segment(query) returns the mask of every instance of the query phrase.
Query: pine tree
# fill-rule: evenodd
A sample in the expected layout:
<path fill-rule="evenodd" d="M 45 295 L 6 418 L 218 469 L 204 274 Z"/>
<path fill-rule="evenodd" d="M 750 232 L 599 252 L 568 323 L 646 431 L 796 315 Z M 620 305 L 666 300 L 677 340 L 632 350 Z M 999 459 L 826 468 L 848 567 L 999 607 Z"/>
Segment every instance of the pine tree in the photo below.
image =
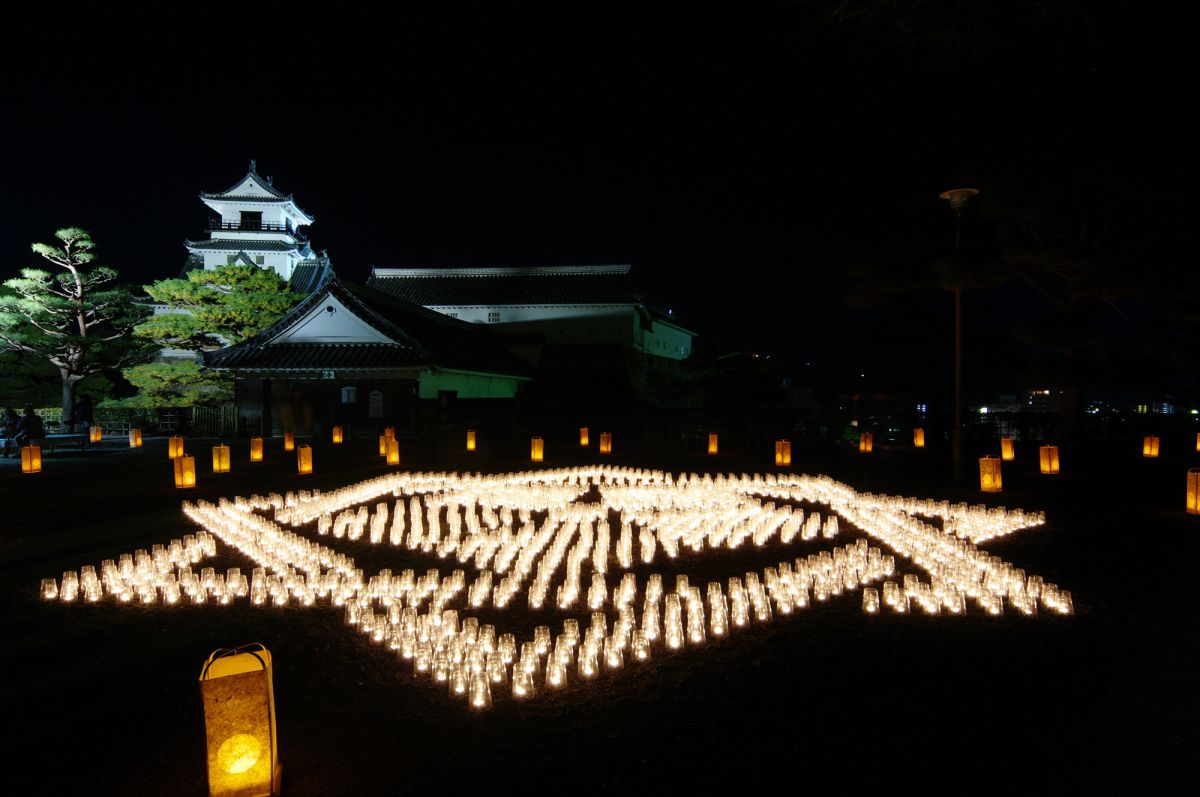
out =
<path fill-rule="evenodd" d="M 87 268 L 94 260 L 94 243 L 89 233 L 80 228 L 69 227 L 55 231 L 61 245 L 34 243 L 32 250 L 63 271 L 57 273 L 31 268 L 21 269 L 22 276 L 4 281 L 5 292 L 0 297 L 0 343 L 12 350 L 45 360 L 57 370 L 61 379 L 63 418 L 72 417 L 76 385 L 85 377 L 141 360 L 147 356 L 147 347 L 131 338 L 130 331 L 149 311 L 134 303 L 133 295 L 127 288 L 116 285 L 117 271 L 100 265 Z"/>
<path fill-rule="evenodd" d="M 159 347 L 194 352 L 215 349 L 240 342 L 267 328 L 285 314 L 302 296 L 290 291 L 287 283 L 272 270 L 241 264 L 233 264 L 211 269 L 194 269 L 183 278 L 161 280 L 144 288 L 151 298 L 167 306 L 168 311 L 150 318 L 135 329 L 134 336 Z M 233 393 L 232 378 L 227 375 L 203 372 L 195 360 L 167 360 L 130 367 L 123 372 L 126 379 L 141 391 L 137 396 L 114 403 L 124 406 L 157 407 L 175 407 L 218 404 L 231 400 Z"/>

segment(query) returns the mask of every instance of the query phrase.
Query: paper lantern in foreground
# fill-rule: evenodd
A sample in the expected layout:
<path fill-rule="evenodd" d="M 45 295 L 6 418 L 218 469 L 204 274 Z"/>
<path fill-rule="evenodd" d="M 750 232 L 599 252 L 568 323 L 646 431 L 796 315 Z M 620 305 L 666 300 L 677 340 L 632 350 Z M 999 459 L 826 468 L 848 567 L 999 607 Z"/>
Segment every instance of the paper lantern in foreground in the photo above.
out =
<path fill-rule="evenodd" d="M 718 433 L 710 433 L 708 436 L 708 440 L 707 453 L 710 455 L 715 455 L 719 453 L 719 448 Z"/>
<path fill-rule="evenodd" d="M 212 447 L 212 461 L 214 473 L 228 473 L 230 470 L 230 448 L 226 445 L 221 444 Z"/>
<path fill-rule="evenodd" d="M 588 427 L 580 427 L 579 432 L 579 443 L 581 447 L 586 447 L 590 444 L 589 431 Z"/>
<path fill-rule="evenodd" d="M 466 437 L 466 451 L 472 451 L 476 450 L 476 431 L 472 429 L 468 429 Z"/>
<path fill-rule="evenodd" d="M 1200 514 L 1200 469 L 1190 469 L 1187 474 L 1187 512 L 1190 514 Z"/>
<path fill-rule="evenodd" d="M 780 439 L 775 442 L 775 464 L 778 466 L 791 466 L 791 445 L 790 440 Z"/>
<path fill-rule="evenodd" d="M 295 448 L 295 443 L 294 432 L 290 431 L 285 431 L 284 436 L 284 451 L 293 451 Z"/>
<path fill-rule="evenodd" d="M 184 455 L 184 438 L 181 436 L 171 436 L 169 439 L 169 457 L 173 459 Z"/>
<path fill-rule="evenodd" d="M 261 462 L 263 459 L 263 437 L 252 437 L 250 443 L 250 462 Z"/>
<path fill-rule="evenodd" d="M 925 448 L 925 430 L 921 427 L 915 427 L 913 433 L 914 448 Z"/>
<path fill-rule="evenodd" d="M 536 462 L 542 462 L 544 458 L 544 439 L 541 437 L 533 437 L 531 440 L 531 461 Z"/>
<path fill-rule="evenodd" d="M 34 445 L 29 445 L 21 447 L 21 463 L 22 473 L 30 474 L 41 472 L 42 459 L 40 446 Z"/>
<path fill-rule="evenodd" d="M 393 437 L 386 439 L 386 463 L 389 465 L 400 465 L 400 454 L 398 441 Z"/>
<path fill-rule="evenodd" d="M 611 433 L 603 432 L 600 437 L 599 453 L 604 454 L 608 454 L 612 452 L 612 437 Z"/>
<path fill-rule="evenodd" d="M 141 448 L 143 444 L 141 430 L 137 428 L 131 428 L 129 432 L 129 446 L 132 448 Z"/>
<path fill-rule="evenodd" d="M 185 489 L 195 487 L 196 483 L 195 460 L 194 456 L 181 455 L 173 459 L 174 477 L 175 488 Z"/>
<path fill-rule="evenodd" d="M 1015 458 L 1015 451 L 1013 438 L 1009 437 L 1003 437 L 1001 440 L 1001 459 L 1004 461 L 1013 461 Z"/>
<path fill-rule="evenodd" d="M 1156 435 L 1148 435 L 1144 437 L 1142 455 L 1147 458 L 1157 458 L 1159 454 L 1160 438 Z"/>
<path fill-rule="evenodd" d="M 312 450 L 311 446 L 305 445 L 301 445 L 296 449 L 297 453 L 297 457 L 298 473 L 302 475 L 311 474 L 313 470 Z"/>
<path fill-rule="evenodd" d="M 998 492 L 1002 491 L 1001 458 L 987 456 L 979 459 L 980 475 L 980 489 L 984 492 Z"/>
<path fill-rule="evenodd" d="M 1059 456 L 1057 446 L 1048 445 L 1039 447 L 1040 472 L 1044 474 L 1059 474 Z"/>
<path fill-rule="evenodd" d="M 343 427 L 339 425 L 332 426 L 332 443 L 336 445 L 343 443 Z"/>
<path fill-rule="evenodd" d="M 871 453 L 873 449 L 873 434 L 869 432 L 864 432 L 860 434 L 859 447 L 859 453 Z"/>
<path fill-rule="evenodd" d="M 101 426 L 96 425 L 90 427 L 90 442 L 94 443 L 98 443 L 102 441 L 103 433 Z"/>
<path fill-rule="evenodd" d="M 273 690 L 273 673 L 271 656 L 263 645 L 252 645 L 234 650 L 217 650 L 208 658 L 200 676 L 201 697 L 203 701 L 206 736 L 209 793 L 215 797 L 238 797 L 253 795 L 276 795 L 280 794 L 281 774 L 278 756 Z"/>

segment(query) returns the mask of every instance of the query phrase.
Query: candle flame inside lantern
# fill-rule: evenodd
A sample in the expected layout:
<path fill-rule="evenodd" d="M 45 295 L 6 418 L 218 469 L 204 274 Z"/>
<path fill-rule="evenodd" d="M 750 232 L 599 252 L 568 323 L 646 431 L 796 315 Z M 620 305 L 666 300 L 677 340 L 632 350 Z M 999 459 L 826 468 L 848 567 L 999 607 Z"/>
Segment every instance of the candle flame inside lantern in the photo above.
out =
<path fill-rule="evenodd" d="M 715 455 L 719 453 L 719 448 L 718 433 L 709 433 L 708 438 L 707 453 L 710 455 Z"/>
<path fill-rule="evenodd" d="M 925 448 L 925 430 L 920 427 L 916 427 L 913 432 L 914 444 L 914 448 Z"/>
<path fill-rule="evenodd" d="M 263 437 L 252 437 L 250 443 L 250 462 L 261 462 L 263 459 Z"/>
<path fill-rule="evenodd" d="M 1009 437 L 1003 437 L 1001 440 L 1001 457 L 1002 461 L 1013 461 L 1015 458 L 1015 452 L 1013 438 Z"/>
<path fill-rule="evenodd" d="M 873 434 L 870 432 L 863 432 L 860 434 L 859 447 L 859 453 L 871 453 L 873 449 Z"/>
<path fill-rule="evenodd" d="M 1156 435 L 1148 435 L 1144 437 L 1142 455 L 1146 458 L 1157 458 L 1159 454 L 1160 442 L 1160 438 Z"/>

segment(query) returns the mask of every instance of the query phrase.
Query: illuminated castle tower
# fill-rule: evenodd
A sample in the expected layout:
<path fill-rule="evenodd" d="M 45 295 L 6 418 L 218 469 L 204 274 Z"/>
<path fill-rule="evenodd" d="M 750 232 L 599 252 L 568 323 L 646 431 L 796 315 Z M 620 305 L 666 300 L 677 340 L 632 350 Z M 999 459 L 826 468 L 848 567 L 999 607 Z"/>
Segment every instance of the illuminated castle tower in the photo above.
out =
<path fill-rule="evenodd" d="M 224 264 L 240 263 L 273 269 L 285 280 L 293 281 L 293 275 L 301 265 L 318 267 L 301 271 L 319 271 L 327 264 L 325 256 L 317 257 L 299 228 L 314 223 L 314 218 L 299 208 L 290 194 L 284 194 L 275 188 L 270 177 L 264 178 L 256 172 L 256 163 L 252 160 L 246 175 L 229 189 L 216 193 L 201 192 L 200 198 L 217 215 L 209 220 L 210 240 L 184 242 L 185 246 L 195 259 L 202 259 L 204 268 L 211 269 Z"/>

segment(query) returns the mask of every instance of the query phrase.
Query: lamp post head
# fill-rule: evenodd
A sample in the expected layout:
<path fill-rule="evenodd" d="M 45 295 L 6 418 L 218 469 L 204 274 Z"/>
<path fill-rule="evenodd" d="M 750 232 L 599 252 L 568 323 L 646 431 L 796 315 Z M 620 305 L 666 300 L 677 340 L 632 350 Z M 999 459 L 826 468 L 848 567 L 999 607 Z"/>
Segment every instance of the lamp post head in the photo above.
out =
<path fill-rule="evenodd" d="M 972 188 L 957 188 L 945 191 L 939 194 L 939 198 L 948 200 L 952 209 L 956 215 L 960 214 L 971 198 L 979 194 L 979 190 Z"/>

